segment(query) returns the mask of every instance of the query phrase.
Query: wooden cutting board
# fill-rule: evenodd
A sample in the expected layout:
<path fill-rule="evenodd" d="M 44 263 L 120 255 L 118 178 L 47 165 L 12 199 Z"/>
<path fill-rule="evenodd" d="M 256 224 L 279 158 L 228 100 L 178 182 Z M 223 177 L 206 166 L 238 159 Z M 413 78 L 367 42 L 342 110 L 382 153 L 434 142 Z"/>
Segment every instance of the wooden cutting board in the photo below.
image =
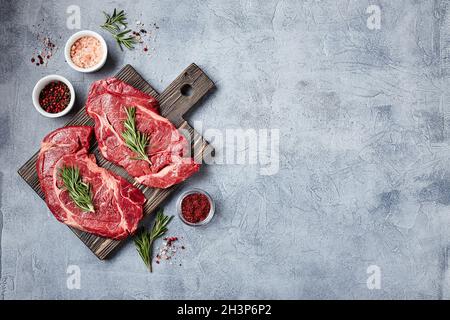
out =
<path fill-rule="evenodd" d="M 183 119 L 183 115 L 208 93 L 215 88 L 214 84 L 202 70 L 196 64 L 191 64 L 164 90 L 162 94 L 158 94 L 151 86 L 133 67 L 127 65 L 117 73 L 115 77 L 142 91 L 155 97 L 160 103 L 161 114 L 172 122 L 177 128 L 186 130 L 191 136 L 193 150 L 192 154 L 195 160 L 199 161 L 213 152 L 212 147 Z M 142 190 L 147 199 L 144 209 L 144 216 L 153 212 L 178 186 L 174 186 L 167 189 L 150 188 L 137 184 L 132 177 L 128 175 L 124 169 L 105 160 L 100 154 L 96 142 L 92 144 L 90 152 L 95 154 L 99 166 L 106 168 L 122 176 Z M 113 250 L 121 245 L 125 240 L 119 241 L 101 237 L 69 227 L 99 259 L 105 259 Z M 36 170 L 36 162 L 38 151 L 18 170 L 18 173 L 43 200 L 44 196 L 40 186 Z M 84 106 L 65 126 L 72 125 L 85 125 L 94 126 L 94 121 L 86 114 Z"/>

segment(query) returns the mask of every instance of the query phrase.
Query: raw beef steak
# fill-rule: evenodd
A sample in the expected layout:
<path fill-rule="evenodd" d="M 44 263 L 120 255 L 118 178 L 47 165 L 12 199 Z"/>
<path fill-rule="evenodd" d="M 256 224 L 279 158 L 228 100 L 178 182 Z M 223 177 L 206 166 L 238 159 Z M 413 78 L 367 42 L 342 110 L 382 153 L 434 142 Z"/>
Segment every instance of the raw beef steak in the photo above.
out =
<path fill-rule="evenodd" d="M 158 103 L 155 98 L 138 90 L 116 78 L 111 78 L 94 82 L 91 87 L 86 105 L 87 114 L 95 120 L 95 131 L 100 151 L 106 159 L 126 169 L 129 174 L 135 177 L 137 182 L 151 187 L 166 188 L 181 182 L 199 170 L 200 165 L 194 162 L 191 157 L 187 157 L 190 146 L 186 139 L 169 120 L 159 115 L 158 110 Z M 124 122 L 127 118 L 126 108 L 136 107 L 136 129 L 149 137 L 149 143 L 145 151 L 150 161 L 136 160 L 136 154 L 128 148 L 122 136 L 124 130 Z"/>
<path fill-rule="evenodd" d="M 88 126 L 72 126 L 55 130 L 44 138 L 36 164 L 41 187 L 45 195 L 46 203 L 55 217 L 62 222 L 77 229 L 105 237 L 116 239 L 123 239 L 135 232 L 137 226 L 143 215 L 143 205 L 146 200 L 142 192 L 124 179 L 105 169 L 98 166 L 94 155 L 88 153 L 90 140 L 94 129 Z M 60 174 L 60 169 L 64 167 L 71 167 L 78 168 L 83 182 L 89 184 L 91 190 L 94 212 L 83 212 L 74 202 L 65 187 Z"/>

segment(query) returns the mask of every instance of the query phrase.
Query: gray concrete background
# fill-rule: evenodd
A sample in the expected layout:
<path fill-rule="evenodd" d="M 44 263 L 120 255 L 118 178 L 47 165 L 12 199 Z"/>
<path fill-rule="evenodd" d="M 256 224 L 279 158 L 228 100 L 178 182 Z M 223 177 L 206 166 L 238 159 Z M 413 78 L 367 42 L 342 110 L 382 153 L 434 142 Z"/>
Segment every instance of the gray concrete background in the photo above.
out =
<path fill-rule="evenodd" d="M 450 59 L 450 9 L 445 1 L 170 1 L 136 1 L 119 5 L 117 1 L 1 1 L 0 156 L 0 196 L 1 276 L 0 297 L 5 299 L 140 298 L 285 298 L 416 299 L 449 297 L 448 249 L 450 241 L 449 101 Z M 192 61 L 200 65 L 217 84 L 218 90 L 190 115 L 190 121 L 202 120 L 204 128 L 280 128 L 280 171 L 274 176 L 261 176 L 257 165 L 213 165 L 189 181 L 182 189 L 197 186 L 209 191 L 217 202 L 218 214 L 207 228 L 193 229 L 174 219 L 170 226 L 170 235 L 181 236 L 186 249 L 176 256 L 180 265 L 166 263 L 156 266 L 153 275 L 148 273 L 131 243 L 126 244 L 110 261 L 101 262 L 64 226 L 52 217 L 46 206 L 16 174 L 16 170 L 37 150 L 44 135 L 68 121 L 70 116 L 56 120 L 43 118 L 33 108 L 30 95 L 34 84 L 44 75 L 55 73 L 67 76 L 76 87 L 77 109 L 82 108 L 90 82 L 113 74 L 129 62 L 160 92 Z M 65 65 L 62 48 L 66 40 L 74 31 L 66 28 L 66 9 L 72 3 L 81 7 L 81 28 L 99 31 L 108 41 L 110 55 L 107 66 L 95 74 L 78 74 Z M 116 6 L 126 9 L 131 21 L 139 19 L 152 31 L 150 54 L 144 56 L 142 50 L 121 52 L 106 33 L 97 26 L 103 21 L 102 10 L 110 11 Z M 30 62 L 37 32 L 49 34 L 60 48 L 46 67 L 35 67 Z M 381 6 L 381 30 L 368 30 L 366 9 L 371 3 Z M 368 290 L 366 283 L 369 265 L 379 265 L 382 277 L 380 290 Z M 66 285 L 68 265 L 78 265 L 81 271 L 81 289 L 69 290 Z M 176 195 L 165 205 L 166 213 L 175 214 Z"/>

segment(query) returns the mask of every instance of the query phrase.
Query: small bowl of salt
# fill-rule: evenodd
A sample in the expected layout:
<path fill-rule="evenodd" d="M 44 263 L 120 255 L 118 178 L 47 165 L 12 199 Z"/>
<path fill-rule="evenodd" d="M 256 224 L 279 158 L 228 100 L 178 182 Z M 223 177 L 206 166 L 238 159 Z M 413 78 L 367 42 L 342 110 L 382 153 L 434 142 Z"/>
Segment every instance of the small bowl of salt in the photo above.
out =
<path fill-rule="evenodd" d="M 66 61 L 70 67 L 77 71 L 85 73 L 93 72 L 99 70 L 105 64 L 107 57 L 107 45 L 103 37 L 99 34 L 93 31 L 88 30 L 84 30 L 76 33 L 71 36 L 66 43 L 64 52 Z"/>

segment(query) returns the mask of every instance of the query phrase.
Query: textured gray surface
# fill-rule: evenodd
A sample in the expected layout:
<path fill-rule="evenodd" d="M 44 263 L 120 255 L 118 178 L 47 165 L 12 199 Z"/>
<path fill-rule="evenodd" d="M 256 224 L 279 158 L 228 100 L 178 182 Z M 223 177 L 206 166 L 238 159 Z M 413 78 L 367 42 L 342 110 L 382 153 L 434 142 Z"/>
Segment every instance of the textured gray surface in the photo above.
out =
<path fill-rule="evenodd" d="M 448 298 L 448 248 L 450 240 L 449 102 L 450 50 L 450 9 L 444 1 L 211 1 L 135 1 L 123 6 L 133 20 L 138 19 L 151 27 L 155 22 L 160 29 L 152 28 L 151 53 L 146 57 L 141 50 L 121 53 L 104 31 L 110 50 L 109 64 L 98 73 L 83 75 L 70 70 L 64 61 L 61 48 L 72 31 L 66 28 L 66 8 L 77 1 L 5 1 L 1 0 L 0 155 L 0 175 L 1 297 L 5 299 L 28 298 L 361 298 Z M 78 100 L 76 108 L 82 107 L 90 82 L 115 73 L 125 63 L 133 64 L 157 90 L 162 90 L 191 62 L 197 63 L 216 81 L 218 90 L 190 116 L 190 120 L 202 120 L 204 128 L 280 128 L 280 171 L 274 176 L 261 176 L 255 165 L 214 165 L 189 181 L 188 186 L 198 186 L 209 191 L 217 201 L 218 214 L 206 229 L 191 229 L 175 218 L 171 226 L 171 235 L 182 236 L 186 249 L 177 256 L 181 265 L 166 263 L 156 266 L 154 274 L 147 273 L 130 242 L 109 261 L 101 262 L 63 225 L 55 221 L 45 205 L 17 175 L 16 170 L 38 147 L 43 136 L 69 119 L 48 120 L 33 110 L 30 92 L 38 78 L 51 73 L 63 74 L 75 84 Z M 32 66 L 30 59 L 34 49 L 38 22 L 60 48 L 45 68 Z M 99 30 L 103 9 L 111 10 L 117 2 L 81 1 L 81 29 Z M 368 30 L 366 9 L 371 3 L 381 6 L 381 30 Z M 380 290 L 368 290 L 366 269 L 371 265 L 379 265 L 382 277 Z M 68 265 L 78 265 L 81 271 L 81 289 L 69 290 L 66 285 Z M 166 205 L 166 212 L 175 213 L 175 196 Z"/>

